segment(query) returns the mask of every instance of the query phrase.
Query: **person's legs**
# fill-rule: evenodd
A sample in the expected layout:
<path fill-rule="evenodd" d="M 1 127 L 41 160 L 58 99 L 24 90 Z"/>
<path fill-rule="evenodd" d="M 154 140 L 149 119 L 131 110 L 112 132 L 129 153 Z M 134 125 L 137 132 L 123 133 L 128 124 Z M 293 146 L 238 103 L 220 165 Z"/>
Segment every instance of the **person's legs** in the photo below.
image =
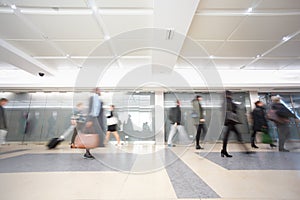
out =
<path fill-rule="evenodd" d="M 6 138 L 7 132 L 6 130 L 0 130 L 0 145 L 3 144 L 7 143 L 6 142 Z"/>
<path fill-rule="evenodd" d="M 256 148 L 258 148 L 255 144 L 256 135 L 257 131 L 255 130 L 254 129 L 251 135 L 251 147 Z"/>
<path fill-rule="evenodd" d="M 112 132 L 116 140 L 118 145 L 120 145 L 120 139 L 119 135 L 117 131 L 113 131 L 115 132 Z"/>
<path fill-rule="evenodd" d="M 89 159 L 95 159 L 95 157 L 90 153 L 90 149 L 86 149 L 86 153 L 84 154 L 84 158 Z"/>
<path fill-rule="evenodd" d="M 103 143 L 107 144 L 110 138 L 110 133 L 112 132 L 108 131 L 106 133 L 105 142 Z"/>
<path fill-rule="evenodd" d="M 190 144 L 191 142 L 188 136 L 188 135 L 185 130 L 184 126 L 180 125 L 178 125 L 177 127 L 178 133 L 179 131 L 178 138 L 180 143 L 186 145 Z"/>
<path fill-rule="evenodd" d="M 249 149 L 247 147 L 244 143 L 240 132 L 237 130 L 235 125 L 232 125 L 232 132 L 233 130 L 236 135 L 238 142 L 240 142 L 241 143 L 243 147 L 246 152 L 246 153 L 250 153 Z"/>
<path fill-rule="evenodd" d="M 277 124 L 278 131 L 279 143 L 279 151 L 288 151 L 284 148 L 284 144 L 287 138 L 289 133 L 289 129 L 288 124 L 284 123 L 285 124 Z"/>
<path fill-rule="evenodd" d="M 172 145 L 172 140 L 177 130 L 177 127 L 175 125 L 171 125 L 171 129 L 169 134 L 167 143 L 168 145 Z"/>
<path fill-rule="evenodd" d="M 75 148 L 75 143 L 74 145 L 75 139 L 78 133 L 77 128 L 74 128 L 73 133 L 71 140 L 71 148 Z"/>
<path fill-rule="evenodd" d="M 204 124 L 199 124 L 197 129 L 196 142 L 196 149 L 202 149 L 200 145 L 201 132 L 203 131 L 204 135 L 205 133 L 205 129 Z"/>
<path fill-rule="evenodd" d="M 221 157 L 225 157 L 224 156 L 228 157 L 232 157 L 232 155 L 229 155 L 227 151 L 227 145 L 230 132 L 232 129 L 232 125 L 229 124 L 227 127 L 227 129 L 225 133 L 224 132 L 223 142 L 223 146 L 221 152 Z"/>

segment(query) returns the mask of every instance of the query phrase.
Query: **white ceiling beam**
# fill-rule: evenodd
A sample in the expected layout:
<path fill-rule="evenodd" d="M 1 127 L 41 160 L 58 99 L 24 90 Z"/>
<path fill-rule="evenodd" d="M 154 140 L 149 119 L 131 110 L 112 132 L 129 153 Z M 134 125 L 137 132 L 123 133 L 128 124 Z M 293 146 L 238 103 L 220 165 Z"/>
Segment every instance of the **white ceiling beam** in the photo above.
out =
<path fill-rule="evenodd" d="M 193 18 L 198 6 L 199 0 L 154 0 L 154 28 L 162 29 L 166 29 L 165 35 L 154 35 L 154 42 L 158 42 L 162 48 L 161 50 L 156 50 L 152 52 L 152 71 L 154 74 L 159 73 L 165 73 L 172 70 L 176 63 L 184 42 L 186 36 L 191 24 Z M 171 70 L 165 70 L 169 68 Z M 171 53 L 167 51 L 173 52 Z M 160 67 L 165 66 L 167 67 Z"/>
<path fill-rule="evenodd" d="M 1 39 L 0 40 L 0 60 L 15 66 L 34 75 L 36 75 L 40 72 L 44 73 L 46 75 L 55 75 L 55 71 L 46 66 L 17 48 L 8 43 Z"/>

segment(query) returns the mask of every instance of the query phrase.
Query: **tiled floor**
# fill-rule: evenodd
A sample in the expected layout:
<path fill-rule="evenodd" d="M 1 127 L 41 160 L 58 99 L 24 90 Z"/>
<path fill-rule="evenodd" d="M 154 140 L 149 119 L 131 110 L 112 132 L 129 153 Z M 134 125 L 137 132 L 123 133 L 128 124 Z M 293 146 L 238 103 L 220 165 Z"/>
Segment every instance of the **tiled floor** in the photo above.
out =
<path fill-rule="evenodd" d="M 46 149 L 44 145 L 29 144 L 25 145 L 13 144 L 0 146 L 0 200 L 31 200 L 35 199 L 90 200 L 123 199 L 144 200 L 160 199 L 164 200 L 187 199 L 243 199 L 247 200 L 266 199 L 299 199 L 300 193 L 300 143 L 293 144 L 292 152 L 282 153 L 263 144 L 258 144 L 261 148 L 257 150 L 255 154 L 243 154 L 238 144 L 229 144 L 229 150 L 233 158 L 221 158 L 220 153 L 221 144 L 204 144 L 205 149 L 196 151 L 193 146 L 180 146 L 169 149 L 164 146 L 145 144 L 128 145 L 118 148 L 113 145 L 91 150 L 96 160 L 88 160 L 81 158 L 85 150 L 71 149 L 66 143 L 53 150 Z"/>

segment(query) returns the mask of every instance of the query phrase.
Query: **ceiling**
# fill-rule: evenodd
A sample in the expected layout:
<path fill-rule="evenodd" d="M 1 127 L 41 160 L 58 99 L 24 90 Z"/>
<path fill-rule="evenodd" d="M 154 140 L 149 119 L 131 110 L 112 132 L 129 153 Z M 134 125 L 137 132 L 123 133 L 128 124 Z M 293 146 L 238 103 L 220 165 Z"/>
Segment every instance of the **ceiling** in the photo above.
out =
<path fill-rule="evenodd" d="M 0 80 L 0 85 L 4 86 L 18 82 L 18 77 L 28 76 L 32 80 L 41 72 L 53 77 L 60 77 L 61 72 L 70 71 L 77 72 L 85 66 L 86 59 L 91 57 L 96 48 L 104 42 L 107 46 L 100 56 L 94 58 L 97 63 L 114 56 L 121 46 L 150 41 L 151 35 L 145 34 L 135 34 L 135 32 L 122 38 L 123 34 L 133 30 L 157 28 L 164 30 L 168 34 L 177 34 L 185 37 L 168 41 L 172 45 L 173 55 L 152 49 L 144 49 L 130 52 L 118 60 L 116 65 L 123 66 L 118 70 L 147 63 L 154 64 L 158 63 L 174 70 L 191 69 L 189 65 L 179 59 L 178 55 L 184 55 L 185 59 L 198 63 L 212 63 L 221 74 L 243 74 L 250 79 L 247 75 L 262 73 L 268 74 L 284 72 L 278 84 L 287 84 L 292 79 L 291 85 L 300 82 L 300 51 L 300 0 L 187 0 L 183 1 L 179 0 L 49 0 L 45 1 L 31 0 L 0 0 Z M 200 46 L 203 52 L 199 54 L 187 40 L 191 41 Z M 153 67 L 153 73 L 166 73 L 165 68 Z M 118 43 L 106 42 L 118 36 Z M 161 44 L 166 39 L 164 34 Z"/>

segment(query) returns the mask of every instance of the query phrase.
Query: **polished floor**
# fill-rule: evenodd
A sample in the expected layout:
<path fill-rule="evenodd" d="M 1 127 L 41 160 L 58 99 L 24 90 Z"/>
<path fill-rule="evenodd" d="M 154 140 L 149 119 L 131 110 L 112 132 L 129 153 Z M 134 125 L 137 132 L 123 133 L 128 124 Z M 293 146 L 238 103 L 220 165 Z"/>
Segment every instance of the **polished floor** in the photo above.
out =
<path fill-rule="evenodd" d="M 221 144 L 214 144 L 208 143 L 204 144 L 204 150 L 195 150 L 194 146 L 178 146 L 170 148 L 151 144 L 131 144 L 118 147 L 110 143 L 104 148 L 98 148 L 91 151 L 96 159 L 88 160 L 83 158 L 84 149 L 70 149 L 67 143 L 63 143 L 53 150 L 48 150 L 44 144 L 25 144 L 11 143 L 0 147 L 0 199 L 7 200 L 59 199 L 66 200 L 102 200 L 123 199 L 144 200 L 160 199 L 164 200 L 187 199 L 243 199 L 247 200 L 262 199 L 299 199 L 300 193 L 300 143 L 288 143 L 287 146 L 292 152 L 279 152 L 275 149 L 270 148 L 267 144 L 257 144 L 260 148 L 251 154 L 245 154 L 239 144 L 229 143 L 228 150 L 234 156 L 231 158 L 222 158 L 220 154 Z"/>

